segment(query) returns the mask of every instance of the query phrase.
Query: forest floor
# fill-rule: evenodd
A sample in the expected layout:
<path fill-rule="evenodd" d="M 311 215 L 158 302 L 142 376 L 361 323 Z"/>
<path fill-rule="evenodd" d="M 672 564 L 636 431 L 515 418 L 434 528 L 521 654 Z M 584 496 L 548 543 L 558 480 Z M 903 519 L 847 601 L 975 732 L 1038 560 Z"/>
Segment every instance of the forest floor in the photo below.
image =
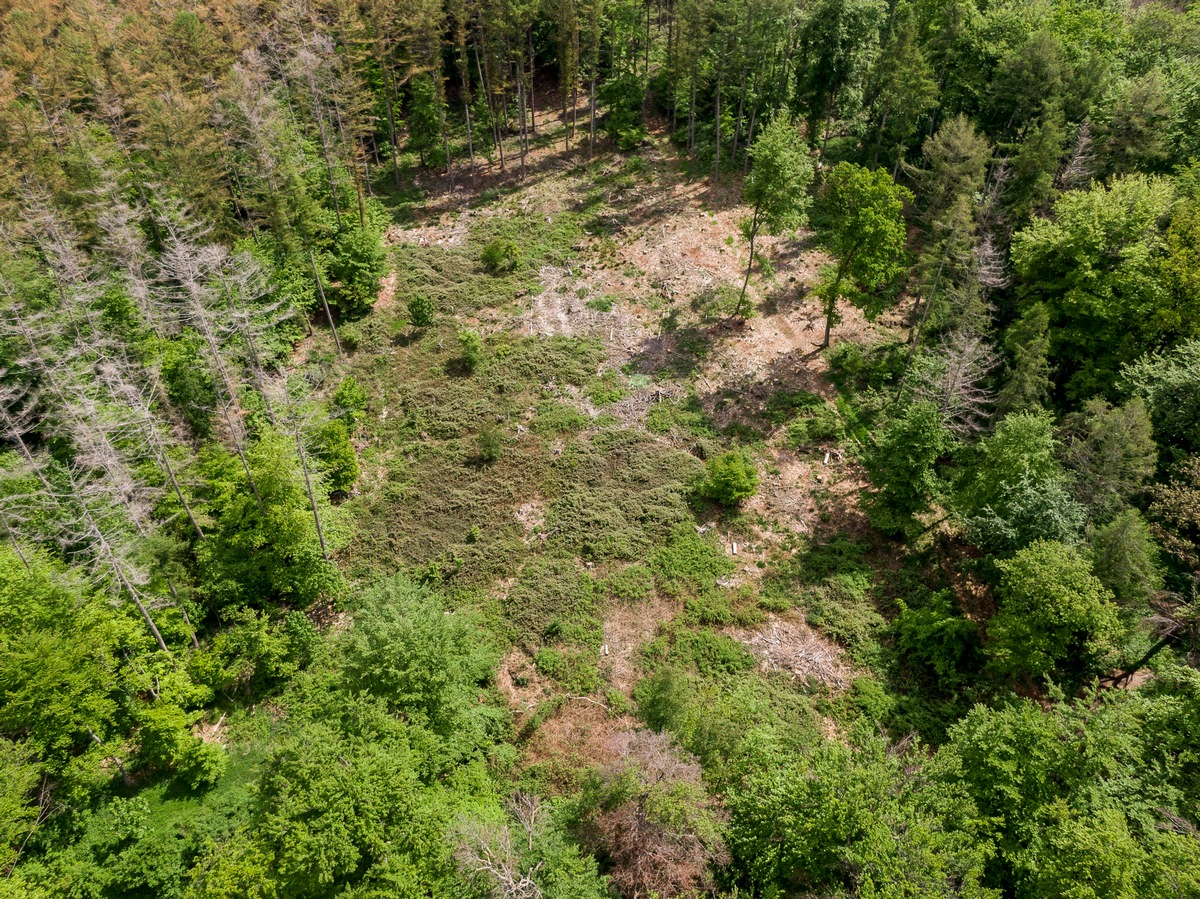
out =
<path fill-rule="evenodd" d="M 632 153 L 598 152 L 589 160 L 586 133 L 566 152 L 561 110 L 541 110 L 521 179 L 510 146 L 505 169 L 480 162 L 472 185 L 461 164 L 453 190 L 444 175 L 420 174 L 419 193 L 395 201 L 397 223 L 387 231 L 394 267 L 384 280 L 375 312 L 346 330 L 357 348 L 347 367 L 374 397 L 362 442 L 363 474 L 357 494 L 346 503 L 358 533 L 341 560 L 360 581 L 403 567 L 421 572 L 460 604 L 479 610 L 509 649 L 503 656 L 496 687 L 513 712 L 523 763 L 562 783 L 613 757 L 619 734 L 637 726 L 631 699 L 658 642 L 678 643 L 678 627 L 702 628 L 743 646 L 764 676 L 780 674 L 826 696 L 847 690 L 856 674 L 846 649 L 806 623 L 802 602 L 759 601 L 783 582 L 788 558 L 821 535 L 866 532 L 856 501 L 866 483 L 861 470 L 837 442 L 796 447 L 787 438 L 797 396 L 833 407 L 837 396 L 820 346 L 825 321 L 811 290 L 827 257 L 808 233 L 760 239 L 748 291 L 754 314 L 744 323 L 729 319 L 727 304 L 741 286 L 747 260 L 739 173 L 689 178 L 674 147 L 660 130 Z M 632 601 L 618 593 L 582 600 L 573 573 L 602 586 L 637 574 L 663 537 L 656 515 L 671 522 L 706 456 L 736 444 L 749 450 L 761 475 L 759 493 L 733 514 L 691 499 L 687 525 L 727 560 L 717 584 L 729 612 L 710 619 L 688 613 L 704 590 L 664 590 L 660 577 Z M 498 277 L 481 270 L 480 247 L 496 237 L 512 239 L 524 251 L 521 271 Z M 868 345 L 886 338 L 889 329 L 847 306 L 832 340 Z M 521 624 L 544 607 L 552 620 L 599 621 L 588 636 L 551 640 Z M 456 366 L 456 335 L 466 328 L 483 335 L 490 358 L 472 377 Z M 406 302 L 415 291 L 433 296 L 440 321 L 422 333 L 406 325 Z M 484 464 L 475 451 L 477 434 L 498 427 L 506 444 L 501 458 Z M 609 537 L 626 549 L 596 549 Z"/>

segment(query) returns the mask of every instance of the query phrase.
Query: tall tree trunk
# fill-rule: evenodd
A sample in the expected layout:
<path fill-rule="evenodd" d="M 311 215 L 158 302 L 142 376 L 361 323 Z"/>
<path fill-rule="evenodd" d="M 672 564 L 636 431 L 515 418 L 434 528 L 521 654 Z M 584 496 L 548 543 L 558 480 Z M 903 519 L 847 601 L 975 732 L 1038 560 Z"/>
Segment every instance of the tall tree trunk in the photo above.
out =
<path fill-rule="evenodd" d="M 306 247 L 306 251 L 314 276 L 324 311 L 333 336 L 337 353 L 343 355 L 343 351 L 335 324 L 323 285 L 319 270 L 315 263 L 311 248 Z"/>
<path fill-rule="evenodd" d="M 735 317 L 740 315 L 744 303 L 753 264 L 754 260 L 754 250 L 757 231 L 759 224 L 759 215 L 760 207 L 756 204 L 752 220 L 752 226 L 749 238 L 749 257 L 738 304 L 734 313 Z"/>

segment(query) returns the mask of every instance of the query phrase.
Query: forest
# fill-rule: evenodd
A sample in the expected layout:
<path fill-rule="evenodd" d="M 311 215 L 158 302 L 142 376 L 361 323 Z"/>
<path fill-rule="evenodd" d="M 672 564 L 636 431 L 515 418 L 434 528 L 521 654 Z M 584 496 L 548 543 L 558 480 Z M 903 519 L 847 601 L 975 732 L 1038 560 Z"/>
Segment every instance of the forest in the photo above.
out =
<path fill-rule="evenodd" d="M 4 899 L 699 899 L 1200 899 L 1200 2 L 1169 0 L 0 0 L 0 896 Z"/>

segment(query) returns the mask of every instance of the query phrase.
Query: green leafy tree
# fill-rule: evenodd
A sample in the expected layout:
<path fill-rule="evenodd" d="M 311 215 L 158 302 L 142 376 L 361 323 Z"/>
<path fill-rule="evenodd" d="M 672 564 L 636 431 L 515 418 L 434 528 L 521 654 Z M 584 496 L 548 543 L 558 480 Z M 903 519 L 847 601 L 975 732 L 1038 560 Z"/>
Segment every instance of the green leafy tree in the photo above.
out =
<path fill-rule="evenodd" d="M 1137 510 L 1129 509 L 1118 514 L 1109 522 L 1095 531 L 1090 538 L 1091 558 L 1095 574 L 1112 593 L 1117 603 L 1125 608 L 1143 609 L 1162 587 L 1163 580 L 1159 562 L 1159 553 L 1148 524 Z"/>
<path fill-rule="evenodd" d="M 515 242 L 500 237 L 487 243 L 481 251 L 481 261 L 487 271 L 495 275 L 510 273 L 519 268 L 522 262 L 523 256 L 521 249 Z"/>
<path fill-rule="evenodd" d="M 267 430 L 246 453 L 253 477 L 253 490 L 237 459 L 213 448 L 205 464 L 207 513 L 215 522 L 207 537 L 196 549 L 201 590 L 216 607 L 234 604 L 258 605 L 274 601 L 306 606 L 320 598 L 338 595 L 344 585 L 337 567 L 325 557 L 293 441 L 283 434 Z M 314 490 L 327 539 L 335 546 L 343 536 L 334 512 Z"/>
<path fill-rule="evenodd" d="M 1154 486 L 1151 490 L 1152 501 L 1150 513 L 1156 535 L 1165 551 L 1195 575 L 1200 574 L 1200 457 L 1191 457 L 1178 462 L 1172 469 L 1170 478 L 1167 483 Z"/>
<path fill-rule="evenodd" d="M 877 47 L 880 27 L 886 15 L 886 5 L 880 0 L 822 0 L 810 11 L 800 35 L 799 48 L 803 64 L 798 66 L 796 93 L 807 115 L 809 142 L 814 145 L 823 132 L 822 147 L 828 139 L 831 121 L 841 106 L 853 108 L 860 102 L 862 81 L 865 76 L 871 52 Z"/>
<path fill-rule="evenodd" d="M 1071 472 L 1075 497 L 1088 507 L 1093 517 L 1103 521 L 1126 507 L 1156 470 L 1157 453 L 1145 404 L 1139 396 L 1115 408 L 1102 399 L 1089 400 L 1081 411 L 1067 416 L 1064 422 L 1064 458 Z"/>
<path fill-rule="evenodd" d="M 407 720 L 428 728 L 447 741 L 459 744 L 464 755 L 487 742 L 487 728 L 499 720 L 478 703 L 480 686 L 490 680 L 497 658 L 486 635 L 464 614 L 447 614 L 441 601 L 426 588 L 398 577 L 377 584 L 365 593 L 353 626 L 342 642 L 343 670 L 347 686 L 353 691 L 364 691 L 385 701 L 390 709 L 403 713 Z"/>
<path fill-rule="evenodd" d="M 334 293 L 334 303 L 343 315 L 356 316 L 365 313 L 374 305 L 379 289 L 379 283 L 386 271 L 387 256 L 382 241 L 382 230 L 371 218 L 365 224 L 347 221 L 346 227 L 336 238 L 328 269 L 337 283 Z"/>
<path fill-rule="evenodd" d="M 1153 171 L 1161 166 L 1168 154 L 1169 125 L 1172 111 L 1170 107 L 1163 75 L 1156 69 L 1139 78 L 1117 85 L 1116 94 L 1109 107 L 1098 119 L 1097 142 L 1103 172 L 1119 175 L 1137 171 Z"/>
<path fill-rule="evenodd" d="M 461 352 L 459 357 L 459 361 L 463 369 L 468 372 L 474 372 L 482 361 L 484 352 L 483 340 L 475 330 L 463 330 L 458 333 L 457 338 Z"/>
<path fill-rule="evenodd" d="M 1040 411 L 1011 414 L 1003 419 L 993 433 L 979 443 L 977 461 L 971 466 L 957 500 L 957 507 L 984 545 L 999 549 L 1017 548 L 1037 538 L 1069 540 L 1082 522 L 1083 511 L 1070 496 L 1064 471 L 1058 457 L 1059 447 L 1050 415 Z"/>
<path fill-rule="evenodd" d="M 1010 359 L 1004 384 L 997 397 L 997 411 L 1002 414 L 1031 410 L 1041 406 L 1046 401 L 1053 386 L 1050 358 L 1049 314 L 1044 304 L 1036 303 L 1027 307 L 1004 334 L 1004 346 Z"/>
<path fill-rule="evenodd" d="M 39 817 L 39 808 L 30 801 L 40 778 L 36 757 L 28 745 L 0 737 L 0 871 L 10 872 L 28 836 L 36 825 Z"/>
<path fill-rule="evenodd" d="M 355 431 L 362 420 L 369 398 L 366 392 L 353 376 L 346 376 L 339 384 L 331 399 L 331 405 L 335 413 L 345 421 L 347 429 L 351 432 Z"/>
<path fill-rule="evenodd" d="M 1075 686 L 1099 671 L 1121 631 L 1111 595 L 1093 572 L 1089 561 L 1076 549 L 1060 543 L 1038 540 L 1015 554 L 1012 558 L 997 563 L 1000 575 L 997 593 L 999 610 L 989 623 L 987 649 L 993 668 L 1003 677 L 1037 681 L 1047 677 Z"/>
<path fill-rule="evenodd" d="M 929 402 L 918 402 L 910 405 L 886 423 L 877 435 L 864 460 L 876 491 L 870 503 L 872 521 L 880 529 L 890 533 L 903 533 L 916 525 L 916 517 L 927 511 L 945 488 L 935 469 L 936 461 L 953 446 L 954 442 L 936 406 Z"/>
<path fill-rule="evenodd" d="M 344 420 L 335 418 L 325 422 L 318 427 L 313 436 L 313 453 L 321 466 L 327 490 L 331 493 L 345 493 L 351 489 L 359 477 L 359 467 L 357 455 L 350 437 L 350 433 Z"/>
<path fill-rule="evenodd" d="M 984 864 L 990 847 L 972 832 L 977 815 L 970 799 L 932 779 L 930 769 L 911 779 L 904 774 L 906 764 L 918 767 L 917 757 L 889 752 L 884 741 L 857 733 L 853 747 L 826 740 L 800 758 L 776 751 L 760 756 L 747 778 L 731 795 L 730 845 L 734 867 L 756 890 L 768 895 L 802 891 L 828 893 L 844 890 L 892 899 L 917 895 L 952 895 L 977 899 L 994 899 L 998 894 L 983 885 Z"/>
<path fill-rule="evenodd" d="M 407 304 L 410 321 L 414 327 L 422 329 L 427 328 L 433 324 L 435 313 L 435 308 L 432 300 L 424 294 L 418 293 L 410 297 Z"/>
<path fill-rule="evenodd" d="M 830 244 L 838 260 L 824 272 L 816 293 L 823 299 L 826 321 L 822 346 L 829 347 L 832 327 L 838 322 L 837 303 L 845 288 L 853 288 L 852 299 L 872 312 L 873 308 L 864 295 L 889 282 L 901 272 L 906 236 L 902 212 L 904 203 L 912 198 L 908 190 L 895 184 L 887 173 L 881 170 L 872 171 L 851 163 L 842 162 L 834 168 L 829 179 L 827 202 L 830 215 Z"/>
<path fill-rule="evenodd" d="M 749 261 L 734 316 L 741 313 L 754 260 L 755 239 L 761 226 L 769 235 L 802 227 L 807 221 L 807 211 L 811 201 L 808 193 L 813 177 L 813 163 L 799 140 L 795 126 L 786 116 L 778 115 L 765 127 L 750 149 L 751 168 L 743 184 L 743 199 L 754 207 L 746 232 L 749 243 Z"/>
<path fill-rule="evenodd" d="M 1050 318 L 1051 355 L 1058 363 L 1058 379 L 1071 397 L 1111 393 L 1121 364 L 1129 363 L 1188 322 L 1200 321 L 1200 305 L 1177 307 L 1163 281 L 1159 259 L 1164 248 L 1163 226 L 1173 196 L 1170 183 L 1138 175 L 1114 180 L 1111 185 L 1067 193 L 1055 205 L 1054 218 L 1038 219 L 1013 237 L 1012 257 L 1020 282 L 1018 289 L 1024 303 L 1044 302 Z"/>
<path fill-rule="evenodd" d="M 1168 352 L 1146 355 L 1123 369 L 1123 381 L 1130 391 L 1144 400 L 1149 410 L 1155 441 L 1166 460 L 1176 461 L 1187 454 L 1200 451 L 1200 338 L 1180 342 Z"/>
<path fill-rule="evenodd" d="M 707 465 L 707 474 L 700 491 L 711 500 L 726 506 L 736 506 L 757 492 L 759 480 L 754 464 L 747 454 L 740 450 L 731 450 L 712 458 Z"/>
<path fill-rule="evenodd" d="M 890 34 L 875 68 L 873 88 L 876 94 L 875 112 L 871 119 L 874 136 L 873 163 L 877 161 L 881 146 L 885 144 L 894 154 L 898 165 L 911 141 L 937 100 L 938 86 L 921 46 L 918 24 L 912 3 L 901 3 L 896 6 L 892 15 Z"/>

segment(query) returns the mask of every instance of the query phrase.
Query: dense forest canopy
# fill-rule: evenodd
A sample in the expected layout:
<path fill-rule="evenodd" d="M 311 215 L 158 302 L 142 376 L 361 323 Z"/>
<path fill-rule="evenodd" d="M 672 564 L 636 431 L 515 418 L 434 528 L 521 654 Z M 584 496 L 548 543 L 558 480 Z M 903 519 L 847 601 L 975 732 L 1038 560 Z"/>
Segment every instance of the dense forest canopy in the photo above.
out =
<path fill-rule="evenodd" d="M 677 896 L 1200 898 L 1200 6 L 1193 0 L 212 0 L 0 0 L 0 897 L 664 899 Z"/>

